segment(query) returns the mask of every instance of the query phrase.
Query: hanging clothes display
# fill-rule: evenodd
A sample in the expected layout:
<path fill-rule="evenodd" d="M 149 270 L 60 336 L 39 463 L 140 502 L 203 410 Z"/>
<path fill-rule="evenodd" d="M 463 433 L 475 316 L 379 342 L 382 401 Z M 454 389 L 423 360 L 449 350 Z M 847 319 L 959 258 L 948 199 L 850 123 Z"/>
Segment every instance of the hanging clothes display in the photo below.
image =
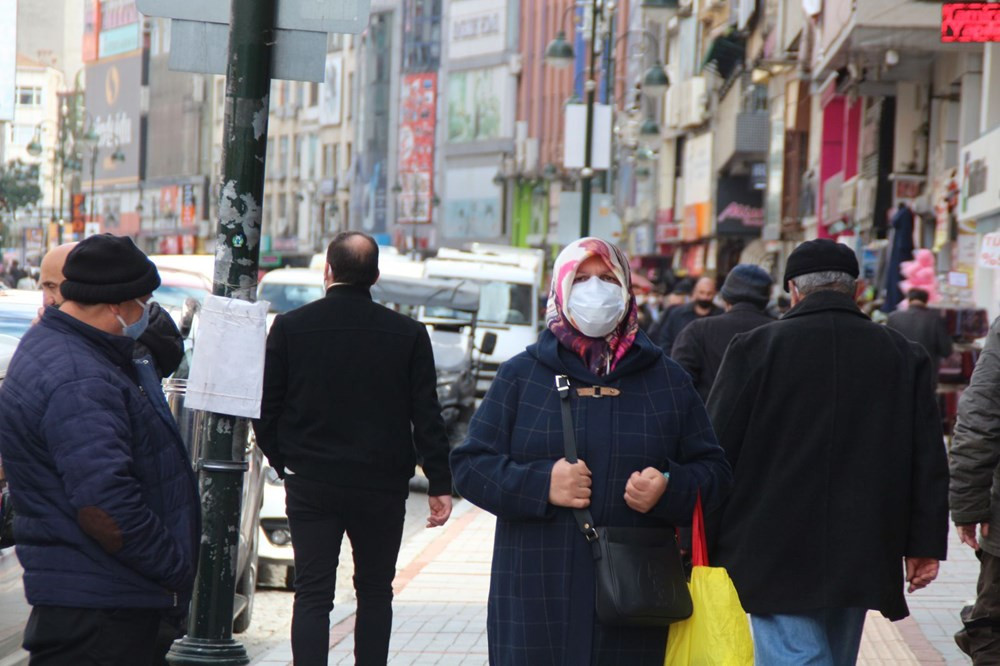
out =
<path fill-rule="evenodd" d="M 904 296 L 899 287 L 901 276 L 900 270 L 902 263 L 913 259 L 913 212 L 901 202 L 891 221 L 892 233 L 891 246 L 886 283 L 886 293 L 882 310 L 886 313 L 893 312 Z"/>

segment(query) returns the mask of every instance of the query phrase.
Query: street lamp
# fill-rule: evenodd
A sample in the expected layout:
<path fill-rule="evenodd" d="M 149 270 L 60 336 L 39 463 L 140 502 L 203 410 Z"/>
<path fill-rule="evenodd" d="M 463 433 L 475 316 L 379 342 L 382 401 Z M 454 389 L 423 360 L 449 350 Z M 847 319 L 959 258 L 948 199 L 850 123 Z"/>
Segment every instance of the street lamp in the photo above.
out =
<path fill-rule="evenodd" d="M 566 69 L 572 66 L 575 61 L 575 54 L 572 45 L 567 41 L 565 31 L 560 30 L 554 40 L 548 44 L 545 53 L 545 60 L 547 65 L 560 69 Z"/>
<path fill-rule="evenodd" d="M 678 9 L 678 0 L 643 0 L 640 6 L 643 12 L 650 18 L 657 21 L 662 21 L 668 18 L 674 12 Z"/>
<path fill-rule="evenodd" d="M 651 118 L 647 118 L 640 127 L 639 132 L 639 139 L 640 145 L 647 149 L 652 150 L 659 146 L 661 139 L 660 132 L 660 128 L 657 122 Z"/>
<path fill-rule="evenodd" d="M 667 92 L 670 84 L 669 78 L 663 66 L 661 58 L 660 43 L 654 34 L 646 30 L 630 30 L 618 36 L 614 42 L 614 46 L 630 35 L 639 35 L 652 42 L 655 55 L 654 64 L 645 71 L 642 80 L 642 92 L 649 97 L 660 97 Z"/>
<path fill-rule="evenodd" d="M 586 123 L 583 167 L 580 172 L 581 184 L 581 209 L 580 232 L 582 238 L 590 235 L 591 196 L 594 174 L 592 166 L 594 141 L 594 122 L 597 84 L 596 80 L 598 51 L 599 51 L 598 33 L 607 34 L 609 28 L 605 23 L 605 11 L 609 22 L 615 10 L 614 2 L 606 4 L 600 0 L 590 0 L 589 7 L 584 4 L 584 11 L 589 11 L 589 35 L 583 35 L 588 43 L 589 54 L 585 75 L 584 89 L 586 93 Z M 562 29 L 546 49 L 546 62 L 554 67 L 563 68 L 575 62 L 575 53 L 566 38 L 566 31 Z M 576 9 L 575 4 L 567 8 L 563 16 L 563 23 L 569 11 Z"/>

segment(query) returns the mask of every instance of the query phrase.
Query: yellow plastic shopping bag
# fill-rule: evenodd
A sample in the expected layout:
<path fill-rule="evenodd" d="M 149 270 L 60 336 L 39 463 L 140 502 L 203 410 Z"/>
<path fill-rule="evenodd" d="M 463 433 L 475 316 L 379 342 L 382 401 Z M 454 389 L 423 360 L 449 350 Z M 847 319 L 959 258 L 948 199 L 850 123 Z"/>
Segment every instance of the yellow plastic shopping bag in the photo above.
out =
<path fill-rule="evenodd" d="M 669 629 L 665 666 L 753 666 L 753 647 L 748 618 L 742 607 L 734 585 L 724 568 L 708 566 L 702 507 L 699 495 L 694 514 L 692 536 L 692 559 L 693 567 L 689 587 L 693 603 L 693 613 L 689 619 L 672 624 Z"/>

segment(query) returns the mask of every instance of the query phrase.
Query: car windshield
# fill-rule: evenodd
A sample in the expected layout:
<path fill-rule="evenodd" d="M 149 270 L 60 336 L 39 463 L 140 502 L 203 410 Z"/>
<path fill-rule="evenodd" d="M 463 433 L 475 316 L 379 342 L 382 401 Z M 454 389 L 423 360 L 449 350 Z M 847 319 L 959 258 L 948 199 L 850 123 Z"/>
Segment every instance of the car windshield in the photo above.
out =
<path fill-rule="evenodd" d="M 185 286 L 161 284 L 161 286 L 154 292 L 153 297 L 161 306 L 171 308 L 183 308 L 185 301 L 189 298 L 195 298 L 200 304 L 209 293 L 207 290 L 192 286 Z"/>
<path fill-rule="evenodd" d="M 261 284 L 258 300 L 270 302 L 269 312 L 276 313 L 285 313 L 314 301 L 318 300 L 324 296 L 325 292 L 323 285 L 303 284 Z"/>
<path fill-rule="evenodd" d="M 531 321 L 531 287 L 528 285 L 495 281 L 491 282 L 480 282 L 480 306 L 478 312 L 478 322 L 482 324 L 530 325 Z M 471 321 L 472 313 L 441 307 L 427 307 L 425 316 L 430 319 L 455 319 L 463 321 Z"/>
<path fill-rule="evenodd" d="M 27 331 L 31 326 L 33 320 L 37 313 L 38 307 L 33 305 L 23 304 L 6 304 L 0 307 L 0 335 L 20 339 Z"/>

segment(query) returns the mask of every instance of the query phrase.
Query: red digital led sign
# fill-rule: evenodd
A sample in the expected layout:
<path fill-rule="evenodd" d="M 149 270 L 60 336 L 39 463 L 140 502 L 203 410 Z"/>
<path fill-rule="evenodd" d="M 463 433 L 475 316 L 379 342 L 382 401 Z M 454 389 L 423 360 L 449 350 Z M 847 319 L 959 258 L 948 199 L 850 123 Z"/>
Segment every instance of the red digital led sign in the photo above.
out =
<path fill-rule="evenodd" d="M 991 3 L 945 3 L 942 8 L 941 41 L 948 43 L 972 43 L 995 42 L 1000 41 L 1000 1 Z"/>

